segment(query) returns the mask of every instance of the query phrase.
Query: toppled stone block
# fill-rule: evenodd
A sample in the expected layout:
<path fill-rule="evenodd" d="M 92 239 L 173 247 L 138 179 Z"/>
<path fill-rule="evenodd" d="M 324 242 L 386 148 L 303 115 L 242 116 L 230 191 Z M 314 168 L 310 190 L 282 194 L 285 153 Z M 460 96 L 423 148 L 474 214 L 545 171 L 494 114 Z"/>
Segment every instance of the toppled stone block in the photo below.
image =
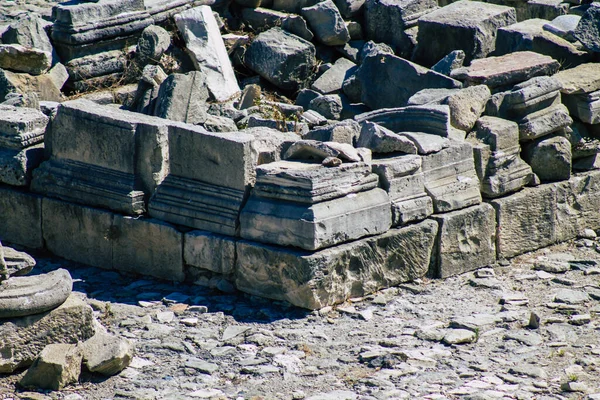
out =
<path fill-rule="evenodd" d="M 437 153 L 443 149 L 450 147 L 451 143 L 449 139 L 439 136 L 433 134 L 429 134 L 420 132 L 402 132 L 398 134 L 411 140 L 416 147 L 419 155 L 425 155 L 433 153 Z"/>
<path fill-rule="evenodd" d="M 441 74 L 448 76 L 456 69 L 463 67 L 463 65 L 465 58 L 465 52 L 462 50 L 454 50 L 451 52 L 431 67 L 432 70 Z"/>
<path fill-rule="evenodd" d="M 571 175 L 572 158 L 571 145 L 568 139 L 562 136 L 557 135 L 549 138 L 543 138 L 532 143 L 525 145 L 523 149 L 523 156 L 525 161 L 531 166 L 533 171 L 539 178 L 543 182 L 551 182 L 555 181 L 568 180 Z"/>
<path fill-rule="evenodd" d="M 338 120 L 341 118 L 341 114 L 343 110 L 343 104 L 341 96 L 336 94 L 332 94 L 328 95 L 320 95 L 310 101 L 308 108 L 318 113 L 324 117 L 330 120 Z"/>
<path fill-rule="evenodd" d="M 185 11 L 174 16 L 174 21 L 186 44 L 186 49 L 192 60 L 196 69 L 205 75 L 206 83 L 213 98 L 217 101 L 226 101 L 237 95 L 240 91 L 229 57 L 221 36 L 220 31 L 211 8 L 207 6 L 200 6 Z"/>
<path fill-rule="evenodd" d="M 334 46 L 343 45 L 350 40 L 350 35 L 344 21 L 335 4 L 332 0 L 326 0 L 318 3 L 313 6 L 302 8 L 301 13 L 308 23 L 314 33 L 317 40 L 328 46 Z"/>
<path fill-rule="evenodd" d="M 567 127 L 573 123 L 573 121 L 569 115 L 568 109 L 562 104 L 558 104 L 535 112 L 526 116 L 518 121 L 519 127 L 520 140 L 523 141 L 530 140 L 543 137 Z"/>
<path fill-rule="evenodd" d="M 454 50 L 463 50 L 465 54 L 465 62 L 469 64 L 472 60 L 485 57 L 495 49 L 496 31 L 500 28 L 517 22 L 515 8 L 486 3 L 462 0 L 448 5 L 419 18 L 418 23 L 419 28 L 414 60 L 429 67 Z"/>
<path fill-rule="evenodd" d="M 82 352 L 80 347 L 75 344 L 71 344 L 54 343 L 46 346 L 39 355 L 18 384 L 26 388 L 60 390 L 69 385 L 77 382 L 81 371 Z"/>
<path fill-rule="evenodd" d="M 0 68 L 6 69 L 18 72 L 28 73 L 34 75 L 40 75 L 47 71 L 52 65 L 52 57 L 51 53 L 41 50 L 33 48 L 29 48 L 15 44 L 2 44 L 0 47 Z"/>
<path fill-rule="evenodd" d="M 455 70 L 452 75 L 453 78 L 465 81 L 467 85 L 471 85 L 484 84 L 491 88 L 494 88 L 511 85 L 525 81 L 537 76 L 551 75 L 557 72 L 560 66 L 558 62 L 550 57 L 528 51 L 521 51 L 498 57 L 489 57 L 482 59 L 474 60 L 469 67 Z"/>
<path fill-rule="evenodd" d="M 600 218 L 597 212 L 600 201 L 600 171 L 596 170 L 572 176 L 570 180 L 557 183 L 552 185 L 556 188 L 557 207 L 556 224 L 556 241 L 559 242 L 569 240 L 578 237 L 579 233 L 587 229 L 597 230 L 600 226 Z"/>
<path fill-rule="evenodd" d="M 306 134 L 302 135 L 303 139 L 314 140 L 324 142 L 330 142 L 330 141 L 342 143 L 352 144 L 356 142 L 361 132 L 361 128 L 359 124 L 352 120 L 344 120 L 336 123 L 314 128 Z M 368 146 L 363 146 L 357 143 L 357 147 L 366 147 Z"/>
<path fill-rule="evenodd" d="M 257 8 L 245 8 L 241 10 L 242 19 L 248 26 L 256 30 L 260 29 L 271 28 L 279 26 L 286 31 L 287 31 L 308 41 L 312 40 L 314 36 L 311 30 L 308 28 L 306 20 L 300 16 L 295 14 L 291 14 L 273 10 L 266 8 L 259 7 Z"/>
<path fill-rule="evenodd" d="M 593 2 L 581 18 L 573 34 L 573 36 L 583 44 L 586 49 L 593 52 L 600 52 L 600 25 L 598 21 L 600 20 L 600 7 Z"/>
<path fill-rule="evenodd" d="M 600 123 L 600 90 L 589 93 L 583 94 L 564 95 L 562 98 L 563 102 L 567 107 L 570 114 L 585 123 L 592 124 L 596 124 Z"/>
<path fill-rule="evenodd" d="M 505 116 L 518 120 L 539 111 L 555 106 L 559 105 L 561 100 L 560 91 L 562 87 L 561 82 L 553 77 L 536 77 L 522 83 L 516 85 L 509 91 L 502 93 L 501 104 L 498 108 L 497 113 L 501 116 Z"/>
<path fill-rule="evenodd" d="M 59 343 L 72 344 L 89 339 L 95 334 L 94 320 L 92 309 L 81 300 L 72 295 L 61 306 L 51 311 L 36 315 L 6 320 L 0 327 L 0 373 L 11 373 L 18 369 L 29 367 L 46 346 L 52 343 Z M 44 336 L 39 334 L 45 332 Z"/>
<path fill-rule="evenodd" d="M 561 82 L 562 86 L 561 93 L 569 95 L 572 94 L 580 94 L 589 93 L 600 90 L 600 72 L 596 63 L 586 63 L 573 68 L 563 70 L 555 74 L 554 77 Z"/>
<path fill-rule="evenodd" d="M 53 47 L 47 34 L 44 27 L 49 23 L 32 12 L 31 14 L 21 14 L 16 21 L 12 21 L 4 33 L 2 33 L 2 43 L 7 44 L 17 44 L 29 48 L 36 49 L 47 52 L 51 55 L 51 62 L 53 65 L 56 61 Z"/>
<path fill-rule="evenodd" d="M 156 97 L 154 109 L 150 114 L 158 117 L 191 124 L 196 125 L 205 122 L 208 117 L 207 110 L 210 92 L 206 76 L 200 72 L 193 71 L 186 74 L 171 74 L 161 83 Z"/>
<path fill-rule="evenodd" d="M 0 186 L 0 220 L 4 222 L 0 226 L 0 238 L 6 241 L 33 249 L 40 249 L 44 248 L 44 242 L 42 236 L 42 197 L 38 195 L 22 191 L 6 186 Z"/>
<path fill-rule="evenodd" d="M 245 62 L 248 67 L 279 88 L 286 90 L 296 90 L 309 78 L 316 63 L 314 44 L 278 28 L 273 28 L 258 35 L 246 51 Z"/>
<path fill-rule="evenodd" d="M 83 359 L 83 363 L 90 372 L 98 373 L 105 376 L 112 376 L 118 374 L 130 364 L 133 357 L 134 349 L 132 344 L 129 340 L 109 334 L 99 329 L 95 335 L 82 343 L 81 348 Z"/>
<path fill-rule="evenodd" d="M 40 101 L 52 101 L 61 102 L 63 98 L 60 88 L 56 85 L 54 78 L 49 74 L 37 75 L 32 75 L 25 73 L 18 73 L 0 69 L 0 101 L 4 101 L 9 93 L 15 92 L 23 94 L 32 93 L 36 93 Z"/>
<path fill-rule="evenodd" d="M 346 79 L 355 72 L 357 67 L 355 63 L 345 58 L 340 58 L 335 62 L 331 68 L 326 71 L 311 85 L 311 89 L 323 94 L 339 93 L 342 89 L 343 84 Z"/>
<path fill-rule="evenodd" d="M 434 276 L 442 278 L 456 275 L 496 263 L 496 221 L 494 208 L 486 203 L 436 216 L 433 218 L 439 223 L 439 229 L 437 249 L 435 253 L 435 259 Z"/>
<path fill-rule="evenodd" d="M 364 4 L 365 4 L 365 0 L 333 0 L 339 10 L 341 14 L 345 19 L 349 19 L 355 17 L 362 12 Z"/>
<path fill-rule="evenodd" d="M 143 30 L 137 44 L 137 48 L 135 58 L 135 62 L 138 67 L 143 70 L 146 65 L 151 64 L 153 65 L 158 64 L 162 56 L 171 45 L 171 38 L 169 32 L 157 25 L 151 25 Z"/>
<path fill-rule="evenodd" d="M 417 154 L 417 149 L 415 145 L 411 140 L 377 124 L 368 121 L 363 123 L 360 131 L 360 135 L 356 142 L 356 146 L 359 147 L 369 148 L 374 153 L 392 153 L 397 152 L 409 154 Z"/>
<path fill-rule="evenodd" d="M 362 102 L 372 109 L 399 107 L 405 106 L 412 95 L 425 88 L 461 88 L 460 82 L 399 57 L 393 55 L 380 53 L 366 58 L 357 72 L 357 78 L 361 85 L 361 96 Z"/>
<path fill-rule="evenodd" d="M 420 223 L 399 229 L 394 229 L 377 236 L 359 240 L 312 253 L 244 241 L 238 243 L 238 256 L 236 264 L 236 286 L 239 290 L 252 294 L 287 301 L 297 306 L 312 309 L 316 309 L 342 302 L 349 298 L 366 295 L 382 288 L 413 280 L 426 274 L 429 267 L 433 246 L 438 229 L 436 222 L 427 220 Z"/>
<path fill-rule="evenodd" d="M 562 15 L 555 18 L 551 21 L 544 24 L 543 29 L 570 42 L 573 42 L 577 41 L 573 34 L 582 16 L 578 15 L 568 14 L 570 15 Z"/>

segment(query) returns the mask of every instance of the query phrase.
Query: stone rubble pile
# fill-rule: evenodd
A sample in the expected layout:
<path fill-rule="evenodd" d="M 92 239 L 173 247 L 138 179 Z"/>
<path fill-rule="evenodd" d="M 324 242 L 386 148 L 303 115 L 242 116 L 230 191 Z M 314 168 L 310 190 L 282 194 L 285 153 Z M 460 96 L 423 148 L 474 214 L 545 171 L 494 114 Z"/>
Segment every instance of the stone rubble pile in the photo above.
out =
<path fill-rule="evenodd" d="M 469 271 L 539 248 L 574 238 L 586 229 L 600 230 L 599 196 L 600 74 L 598 29 L 586 28 L 600 22 L 597 5 L 538 1 L 486 3 L 466 0 L 451 2 L 375 0 L 273 1 L 100 0 L 66 2 L 54 7 L 50 21 L 32 15 L 7 23 L 1 36 L 0 63 L 0 239 L 31 248 L 45 248 L 57 256 L 94 266 L 243 291 L 316 309 L 422 277 L 446 277 Z"/>

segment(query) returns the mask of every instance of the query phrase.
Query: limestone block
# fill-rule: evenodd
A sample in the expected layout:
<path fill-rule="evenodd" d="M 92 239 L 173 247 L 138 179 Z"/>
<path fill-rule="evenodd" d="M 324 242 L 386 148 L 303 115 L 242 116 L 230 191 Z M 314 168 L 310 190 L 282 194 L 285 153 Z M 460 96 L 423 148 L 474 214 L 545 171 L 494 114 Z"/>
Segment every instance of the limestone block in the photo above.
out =
<path fill-rule="evenodd" d="M 60 5 L 53 9 L 53 19 L 59 23 L 72 26 L 79 26 L 105 19 L 127 12 L 144 9 L 144 0 L 105 0 L 99 3 L 93 2 L 83 2 L 75 4 L 68 3 Z"/>
<path fill-rule="evenodd" d="M 164 23 L 175 15 L 192 7 L 207 5 L 211 6 L 216 3 L 216 0 L 195 0 L 191 1 L 187 0 L 145 0 L 144 3 L 146 10 L 151 16 L 155 25 L 163 26 Z"/>
<path fill-rule="evenodd" d="M 380 189 L 372 189 L 367 191 L 350 194 L 346 196 L 313 204 L 305 204 L 251 196 L 240 214 L 240 235 L 246 239 L 281 245 L 289 245 L 308 250 L 315 250 L 363 237 L 369 235 L 375 235 L 386 231 L 391 225 L 391 210 L 389 197 L 386 192 Z"/>
<path fill-rule="evenodd" d="M 23 94 L 32 93 L 36 93 L 40 101 L 54 101 L 59 102 L 63 100 L 62 94 L 52 78 L 49 74 L 37 75 L 37 76 L 24 73 L 18 73 L 0 69 L 0 101 L 4 101 L 8 93 L 15 92 Z"/>
<path fill-rule="evenodd" d="M 572 94 L 581 94 L 594 92 L 600 90 L 600 72 L 597 63 L 586 63 L 573 68 L 563 70 L 554 75 L 554 78 L 560 81 L 562 86 L 561 93 L 569 95 Z"/>
<path fill-rule="evenodd" d="M 32 174 L 32 170 L 38 167 L 42 162 L 44 155 L 44 149 L 43 145 L 36 145 L 20 150 L 12 150 L 0 148 L 0 182 L 15 186 L 28 186 L 31 180 Z"/>
<path fill-rule="evenodd" d="M 506 114 L 509 118 L 518 119 L 524 118 L 528 115 L 560 104 L 561 98 L 560 94 L 561 82 L 553 77 L 547 77 L 535 77 L 524 82 L 516 85 L 509 91 L 504 92 L 501 106 L 500 107 L 500 114 Z"/>
<path fill-rule="evenodd" d="M 479 205 L 460 210 L 442 214 L 432 217 L 439 223 L 439 230 L 437 248 L 435 252 L 436 263 L 433 272 L 436 277 L 444 278 L 473 270 L 496 263 L 496 221 L 494 208 L 486 202 Z"/>
<path fill-rule="evenodd" d="M 525 161 L 531 166 L 533 171 L 539 178 L 543 182 L 548 182 L 564 180 L 568 180 L 571 175 L 572 158 L 571 145 L 567 138 L 560 136 L 552 136 L 554 137 L 543 138 L 528 144 L 523 147 L 523 156 Z"/>
<path fill-rule="evenodd" d="M 38 355 L 48 344 L 55 343 L 75 344 L 90 338 L 95 334 L 94 319 L 92 309 L 73 294 L 61 306 L 51 311 L 30 316 L 6 320 L 0 325 L 0 373 L 11 373 L 18 369 L 22 369 L 31 365 Z M 39 334 L 45 332 L 44 336 Z"/>
<path fill-rule="evenodd" d="M 418 21 L 419 32 L 417 40 L 419 44 L 415 51 L 415 60 L 426 66 L 433 65 L 453 50 L 463 50 L 465 54 L 465 62 L 469 63 L 474 59 L 485 57 L 495 49 L 495 42 L 497 29 L 517 22 L 514 8 L 485 3 L 468 1 L 458 1 L 423 16 Z"/>
<path fill-rule="evenodd" d="M 587 50 L 594 52 L 600 52 L 600 25 L 598 22 L 600 18 L 600 7 L 596 4 L 592 3 L 590 7 L 586 11 L 581 18 L 573 34 L 574 37 L 582 43 Z"/>
<path fill-rule="evenodd" d="M 136 56 L 136 64 L 143 69 L 148 64 L 158 64 L 163 54 L 171 46 L 171 38 L 169 32 L 157 25 L 151 25 L 143 30 L 137 45 Z"/>
<path fill-rule="evenodd" d="M 405 32 L 406 29 L 416 26 L 418 19 L 423 16 L 437 9 L 437 1 L 425 0 L 391 1 L 389 0 L 367 0 L 364 5 L 365 27 L 366 36 L 370 39 L 376 42 L 386 43 L 392 46 L 401 57 L 410 58 L 414 45 L 408 36 Z M 394 26 L 394 30 L 389 28 Z"/>
<path fill-rule="evenodd" d="M 172 226 L 166 222 L 150 219 L 134 218 L 125 216 L 115 215 L 113 219 L 113 224 L 111 231 L 113 235 L 112 246 L 112 265 L 115 270 L 133 272 L 143 275 L 148 275 L 174 281 L 183 281 L 185 277 L 183 265 L 183 235 Z"/>
<path fill-rule="evenodd" d="M 106 211 L 44 197 L 42 201 L 42 226 L 43 236 L 47 249 L 56 255 L 70 260 L 101 268 L 111 269 L 113 265 L 112 242 L 114 238 L 113 225 L 113 213 Z"/>
<path fill-rule="evenodd" d="M 482 114 L 485 109 L 485 105 L 491 96 L 490 90 L 484 85 L 478 85 L 463 89 L 454 94 L 450 95 L 447 100 L 450 111 L 451 121 L 452 126 L 458 129 L 468 132 L 473 128 L 477 120 Z"/>
<path fill-rule="evenodd" d="M 34 194 L 22 191 L 6 186 L 0 186 L 0 220 L 4 222 L 0 226 L 0 238 L 5 241 L 34 249 L 40 249 L 44 247 L 44 243 L 42 235 L 42 197 Z"/>
<path fill-rule="evenodd" d="M 195 68 L 204 75 L 210 92 L 216 101 L 226 101 L 237 95 L 240 91 L 229 57 L 221 36 L 219 28 L 210 6 L 200 6 L 185 11 L 174 16 L 175 23 L 185 42 L 187 51 L 193 61 Z"/>
<path fill-rule="evenodd" d="M 557 220 L 557 210 L 556 187 L 552 185 L 542 185 L 534 188 L 526 188 L 521 191 L 511 195 L 491 201 L 490 203 L 496 210 L 497 223 L 500 228 L 497 234 L 497 248 L 498 258 L 511 258 L 517 255 L 551 245 L 557 242 L 556 232 Z"/>
<path fill-rule="evenodd" d="M 575 42 L 577 39 L 573 35 L 576 28 L 581 19 L 581 15 L 568 14 L 570 15 L 562 15 L 555 18 L 548 22 L 544 25 L 543 29 L 571 42 Z"/>
<path fill-rule="evenodd" d="M 259 7 L 257 8 L 243 8 L 241 11 L 241 15 L 244 22 L 250 27 L 254 29 L 260 29 L 271 28 L 279 26 L 286 31 L 287 31 L 308 41 L 312 40 L 314 36 L 312 32 L 308 28 L 306 20 L 299 15 L 287 13 L 266 8 Z"/>
<path fill-rule="evenodd" d="M 600 229 L 600 216 L 597 211 L 600 206 L 600 171 L 596 170 L 579 174 L 572 176 L 570 180 L 554 184 L 556 188 L 557 204 L 557 225 L 556 234 L 557 242 L 566 241 L 577 237 L 579 233 L 586 229 L 591 229 L 595 230 Z"/>
<path fill-rule="evenodd" d="M 339 93 L 342 89 L 342 85 L 347 78 L 354 73 L 357 68 L 355 63 L 343 57 L 337 60 L 330 69 L 326 71 L 311 85 L 311 89 L 323 94 Z"/>
<path fill-rule="evenodd" d="M 77 382 L 81 371 L 82 351 L 78 345 L 74 344 L 53 343 L 46 346 L 39 355 L 18 384 L 26 388 L 60 390 L 69 385 Z"/>
<path fill-rule="evenodd" d="M 20 15 L 16 21 L 11 22 L 9 26 L 2 35 L 2 43 L 7 44 L 18 44 L 28 48 L 38 49 L 52 54 L 54 50 L 45 29 L 47 21 L 32 13 L 28 14 Z"/>
<path fill-rule="evenodd" d="M 525 81 L 537 76 L 551 75 L 557 72 L 560 66 L 558 62 L 550 57 L 529 51 L 520 51 L 497 57 L 489 57 L 482 59 L 474 60 L 469 67 L 458 69 L 453 72 L 452 77 L 456 79 L 463 80 L 469 85 L 484 84 L 491 88 L 512 85 Z"/>
<path fill-rule="evenodd" d="M 331 46 L 343 45 L 350 40 L 350 35 L 342 17 L 334 2 L 330 0 L 324 0 L 310 7 L 301 8 L 301 14 L 307 21 L 317 40 L 326 45 Z"/>
<path fill-rule="evenodd" d="M 46 274 L 25 277 L 19 276 L 13 276 L 2 282 L 0 293 L 0 319 L 13 318 L 43 313 L 54 309 L 64 303 L 71 293 L 73 283 L 68 270 L 60 269 Z M 7 253 L 6 260 L 10 272 L 11 262 L 11 253 Z"/>
<path fill-rule="evenodd" d="M 191 124 L 196 125 L 205 122 L 208 117 L 207 111 L 210 94 L 205 75 L 197 71 L 193 71 L 186 74 L 171 74 L 161 83 L 152 115 L 159 117 Z"/>
<path fill-rule="evenodd" d="M 417 147 L 411 140 L 401 135 L 395 133 L 390 130 L 369 121 L 363 123 L 356 145 L 358 147 L 363 147 L 368 148 L 374 153 L 392 153 L 397 152 L 409 154 L 417 154 Z"/>
<path fill-rule="evenodd" d="M 339 10 L 341 14 L 345 19 L 349 19 L 358 15 L 363 9 L 363 5 L 365 4 L 365 0 L 333 0 Z"/>
<path fill-rule="evenodd" d="M 450 108 L 446 105 L 435 105 L 429 105 L 413 106 L 385 109 L 377 110 L 361 114 L 356 116 L 355 120 L 360 123 L 368 121 L 382 126 L 394 132 L 401 134 L 409 132 L 431 134 L 446 137 L 450 136 L 452 131 L 450 115 Z M 436 137 L 431 140 L 439 140 Z"/>
<path fill-rule="evenodd" d="M 314 44 L 279 28 L 273 28 L 259 34 L 248 48 L 245 57 L 245 62 L 248 67 L 279 88 L 286 90 L 295 90 L 309 78 L 316 63 Z"/>
<path fill-rule="evenodd" d="M 374 110 L 382 108 L 402 107 L 407 105 L 409 98 L 420 90 L 427 88 L 458 88 L 462 85 L 457 81 L 402 58 L 389 54 L 379 54 L 365 58 L 357 72 L 357 78 L 361 85 L 361 101 Z"/>
<path fill-rule="evenodd" d="M 344 120 L 337 123 L 330 124 L 312 129 L 301 137 L 307 140 L 315 140 L 325 142 L 333 141 L 335 142 L 351 144 L 355 143 L 361 131 L 359 124 L 352 120 Z M 361 145 L 357 144 L 357 147 L 366 147 Z"/>
<path fill-rule="evenodd" d="M 214 234 L 206 231 L 192 231 L 184 234 L 184 243 L 183 254 L 185 264 L 203 270 L 207 270 L 224 275 L 229 275 L 233 273 L 236 259 L 236 240 L 228 236 Z M 193 271 L 189 273 L 193 276 Z"/>
<path fill-rule="evenodd" d="M 98 373 L 105 376 L 111 376 L 117 374 L 130 365 L 134 352 L 134 348 L 132 343 L 128 340 L 124 338 L 109 334 L 99 329 L 95 335 L 82 343 L 81 348 L 83 359 L 83 363 L 90 372 Z"/>
<path fill-rule="evenodd" d="M 21 72 L 36 75 L 44 74 L 52 65 L 52 57 L 51 53 L 42 50 L 26 47 L 16 44 L 2 44 L 0 47 L 0 68 L 7 69 L 17 72 Z"/>
<path fill-rule="evenodd" d="M 569 111 L 569 114 L 577 118 L 581 121 L 590 124 L 596 124 L 600 123 L 600 90 L 585 94 L 564 95 L 562 99 Z"/>
<path fill-rule="evenodd" d="M 394 229 L 374 237 L 363 239 L 313 253 L 243 241 L 238 242 L 238 256 L 236 264 L 236 286 L 239 290 L 252 294 L 287 301 L 297 306 L 312 309 L 316 309 L 342 302 L 349 298 L 368 294 L 382 288 L 413 280 L 426 274 L 428 269 L 437 230 L 437 222 L 427 220 L 420 223 L 399 229 Z"/>
<path fill-rule="evenodd" d="M 11 149 L 22 149 L 29 146 L 43 142 L 45 132 L 49 119 L 40 111 L 32 108 L 7 106 L 0 106 L 0 147 Z"/>

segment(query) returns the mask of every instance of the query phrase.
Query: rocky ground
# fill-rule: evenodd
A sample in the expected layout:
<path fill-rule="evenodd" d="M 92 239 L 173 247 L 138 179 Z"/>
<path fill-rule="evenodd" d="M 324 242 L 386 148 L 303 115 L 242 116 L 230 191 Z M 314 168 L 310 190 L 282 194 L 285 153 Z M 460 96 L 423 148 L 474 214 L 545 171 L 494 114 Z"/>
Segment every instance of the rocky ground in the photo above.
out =
<path fill-rule="evenodd" d="M 119 375 L 102 381 L 93 376 L 84 376 L 79 385 L 57 393 L 24 393 L 14 386 L 21 375 L 0 377 L 0 398 L 129 399 L 440 399 L 600 399 L 598 368 L 600 364 L 600 302 L 600 257 L 593 240 L 583 239 L 515 258 L 508 264 L 444 280 L 425 280 L 391 289 L 335 307 L 312 312 L 244 294 L 215 292 L 198 286 L 175 285 L 41 257 L 35 271 L 43 272 L 67 266 L 75 279 L 75 291 L 94 308 L 100 321 L 112 332 L 133 340 L 137 352 L 132 364 Z"/>

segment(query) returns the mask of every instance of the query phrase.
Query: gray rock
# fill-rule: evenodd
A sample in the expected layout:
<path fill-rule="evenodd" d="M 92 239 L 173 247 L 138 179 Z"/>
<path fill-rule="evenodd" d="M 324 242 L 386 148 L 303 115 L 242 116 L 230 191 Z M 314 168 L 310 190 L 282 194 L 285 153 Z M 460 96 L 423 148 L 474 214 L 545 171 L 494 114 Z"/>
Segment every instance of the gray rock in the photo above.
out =
<path fill-rule="evenodd" d="M 449 329 L 444 336 L 442 340 L 445 343 L 449 345 L 465 344 L 472 343 L 477 341 L 477 337 L 476 333 L 470 330 L 462 329 Z"/>
<path fill-rule="evenodd" d="M 35 259 L 26 253 L 18 251 L 10 247 L 3 246 L 0 242 L 0 262 L 2 270 L 3 279 L 7 279 L 8 277 L 21 276 L 28 274 L 36 264 Z"/>
<path fill-rule="evenodd" d="M 431 134 L 416 132 L 400 132 L 399 135 L 406 137 L 414 143 L 417 148 L 418 154 L 425 155 L 438 152 L 445 148 L 449 147 L 451 144 L 450 140 L 446 138 Z"/>
<path fill-rule="evenodd" d="M 366 0 L 334 0 L 335 3 L 340 13 L 345 19 L 349 19 L 355 17 L 363 11 L 363 6 Z"/>
<path fill-rule="evenodd" d="M 330 141 L 342 143 L 351 144 L 355 143 L 361 132 L 361 128 L 358 123 L 352 120 L 344 120 L 337 123 L 315 128 L 303 136 L 303 139 L 314 140 L 325 142 L 329 142 Z M 361 145 L 362 144 L 357 143 L 357 147 L 369 147 Z"/>
<path fill-rule="evenodd" d="M 302 8 L 306 7 L 311 6 L 317 3 L 317 0 L 273 0 L 273 4 L 272 8 L 279 11 L 284 11 L 286 12 L 299 14 Z"/>
<path fill-rule="evenodd" d="M 24 73 L 18 73 L 0 69 L 0 101 L 4 101 L 7 95 L 12 92 L 25 93 L 37 93 L 39 101 L 54 101 L 59 102 L 63 101 L 63 97 L 59 87 L 57 87 L 54 79 L 50 74 L 36 75 L 32 75 Z"/>
<path fill-rule="evenodd" d="M 353 75 L 356 69 L 356 64 L 345 58 L 340 58 L 335 62 L 333 66 L 320 76 L 311 86 L 312 89 L 322 94 L 328 94 L 340 92 L 344 82 L 349 76 Z"/>
<path fill-rule="evenodd" d="M 537 333 L 521 330 L 511 331 L 507 332 L 504 336 L 504 340 L 513 340 L 523 344 L 527 346 L 538 346 L 543 343 L 543 337 Z"/>
<path fill-rule="evenodd" d="M 328 119 L 333 120 L 340 120 L 343 109 L 343 105 L 341 95 L 333 94 L 328 95 L 321 95 L 317 97 L 310 101 L 309 105 L 309 109 L 314 111 L 318 113 Z"/>
<path fill-rule="evenodd" d="M 359 52 L 358 57 L 358 63 L 361 64 L 367 57 L 381 53 L 394 55 L 395 53 L 391 47 L 385 43 L 376 43 L 370 39 L 363 45 Z"/>
<path fill-rule="evenodd" d="M 204 122 L 208 117 L 206 109 L 208 101 L 210 97 L 210 92 L 206 78 L 201 72 L 193 71 L 186 74 L 170 74 L 160 85 L 152 115 L 170 120 L 184 122 L 192 124 L 199 124 Z"/>
<path fill-rule="evenodd" d="M 2 44 L 0 47 L 0 68 L 11 70 L 17 72 L 22 72 L 34 75 L 39 75 L 47 71 L 52 65 L 52 58 L 51 53 L 37 49 L 29 48 L 16 44 Z"/>
<path fill-rule="evenodd" d="M 147 64 L 158 64 L 162 56 L 171 45 L 171 38 L 169 32 L 162 28 L 156 25 L 151 25 L 143 30 L 137 45 L 136 58 L 136 62 L 142 71 Z"/>
<path fill-rule="evenodd" d="M 221 36 L 220 31 L 211 8 L 207 6 L 199 6 L 175 15 L 174 21 L 186 44 L 186 48 L 194 63 L 195 68 L 206 77 L 206 83 L 213 98 L 218 101 L 226 101 L 238 94 L 240 90 L 226 49 Z"/>
<path fill-rule="evenodd" d="M 316 63 L 315 54 L 315 48 L 310 42 L 306 41 L 279 28 L 273 28 L 258 35 L 246 51 L 245 62 L 248 67 L 279 88 L 287 90 L 295 90 L 309 78 Z"/>
<path fill-rule="evenodd" d="M 301 140 L 293 143 L 286 151 L 283 156 L 283 159 L 287 160 L 291 159 L 296 160 L 308 160 L 321 162 L 328 157 L 337 157 L 345 161 L 354 162 L 365 161 L 354 147 L 348 144 L 333 142 L 320 142 L 312 140 Z"/>
<path fill-rule="evenodd" d="M 98 330 L 94 336 L 81 344 L 83 359 L 83 363 L 90 372 L 98 373 L 105 376 L 109 376 L 116 375 L 124 369 L 129 366 L 133 357 L 134 349 L 129 340 Z"/>
<path fill-rule="evenodd" d="M 467 1 L 458 1 L 423 16 L 418 21 L 419 29 L 414 59 L 423 65 L 430 66 L 437 62 L 453 50 L 461 50 L 465 51 L 465 62 L 469 63 L 475 59 L 485 57 L 495 49 L 495 39 L 497 29 L 517 22 L 516 15 L 514 8 L 492 4 Z"/>
<path fill-rule="evenodd" d="M 475 123 L 483 113 L 485 106 L 491 95 L 490 91 L 486 85 L 479 85 L 463 89 L 449 96 L 446 102 L 450 109 L 451 123 L 455 128 L 469 132 L 474 127 Z"/>
<path fill-rule="evenodd" d="M 577 15 L 562 15 L 555 18 L 551 21 L 547 23 L 543 27 L 543 29 L 556 35 L 570 42 L 574 42 L 577 40 L 573 35 L 576 28 L 580 21 L 581 16 Z"/>
<path fill-rule="evenodd" d="M 533 171 L 539 178 L 543 182 L 548 182 L 564 180 L 568 180 L 571 176 L 571 166 L 572 162 L 570 141 L 562 136 L 555 136 L 548 138 L 543 138 L 530 144 L 524 146 L 523 158 L 530 165 Z"/>
<path fill-rule="evenodd" d="M 431 67 L 432 70 L 441 74 L 448 76 L 456 69 L 463 67 L 463 65 L 465 58 L 465 52 L 462 50 L 453 50 L 447 55 Z"/>
<path fill-rule="evenodd" d="M 519 376 L 525 376 L 533 378 L 545 379 L 547 378 L 547 374 L 544 369 L 543 369 L 534 365 L 522 364 L 520 365 L 516 365 L 510 368 L 508 371 L 511 374 Z"/>
<path fill-rule="evenodd" d="M 345 23 L 335 4 L 332 0 L 325 0 L 314 5 L 314 6 L 302 8 L 301 13 L 308 23 L 314 33 L 317 40 L 326 45 L 331 46 L 343 45 L 351 39 Z"/>
<path fill-rule="evenodd" d="M 593 63 L 579 65 L 579 66 L 561 71 L 554 75 L 554 78 L 561 82 L 562 88 L 561 93 L 569 95 L 572 94 L 581 94 L 594 92 L 600 90 L 600 72 L 597 68 L 597 64 Z"/>
<path fill-rule="evenodd" d="M 410 97 L 419 91 L 426 88 L 458 88 L 462 86 L 459 82 L 396 56 L 385 54 L 380 54 L 372 56 L 366 58 L 357 72 L 357 77 L 361 85 L 361 100 L 369 107 L 373 109 L 396 107 L 401 107 L 406 105 Z"/>
<path fill-rule="evenodd" d="M 82 353 L 80 347 L 75 344 L 61 344 L 55 343 L 45 347 L 20 381 L 19 384 L 26 388 L 60 390 L 70 384 L 77 383 L 81 370 Z"/>
<path fill-rule="evenodd" d="M 556 293 L 554 297 L 554 301 L 558 303 L 575 304 L 582 304 L 588 302 L 590 299 L 589 295 L 586 292 L 568 289 L 561 289 Z"/>
<path fill-rule="evenodd" d="M 283 29 L 308 41 L 312 40 L 314 36 L 311 30 L 308 28 L 306 20 L 299 15 L 286 13 L 265 8 L 260 7 L 258 8 L 246 8 L 242 9 L 242 18 L 245 23 L 256 30 L 262 30 L 279 26 Z"/>
<path fill-rule="evenodd" d="M 391 153 L 398 152 L 408 154 L 417 154 L 417 147 L 411 140 L 374 123 L 366 122 L 362 124 L 359 138 L 356 142 L 356 146 L 369 148 L 374 153 Z"/>
<path fill-rule="evenodd" d="M 568 110 L 563 104 L 559 104 L 535 112 L 528 115 L 518 121 L 519 125 L 519 135 L 521 141 L 525 141 L 543 137 L 567 127 L 572 124 L 573 121 L 569 114 Z"/>
<path fill-rule="evenodd" d="M 592 3 L 590 6 L 581 18 L 573 34 L 576 39 L 580 41 L 587 50 L 595 52 L 600 52 L 600 25 L 598 21 L 600 20 L 600 6 Z"/>

